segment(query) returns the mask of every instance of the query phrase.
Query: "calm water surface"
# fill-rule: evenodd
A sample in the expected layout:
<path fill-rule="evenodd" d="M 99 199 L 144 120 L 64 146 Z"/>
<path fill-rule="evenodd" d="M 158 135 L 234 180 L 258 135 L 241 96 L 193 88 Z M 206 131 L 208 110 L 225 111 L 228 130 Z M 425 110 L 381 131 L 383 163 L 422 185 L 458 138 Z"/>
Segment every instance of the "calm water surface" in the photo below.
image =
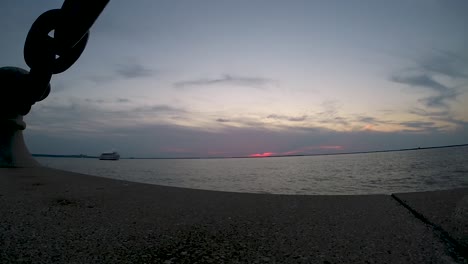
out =
<path fill-rule="evenodd" d="M 224 191 L 288 194 L 387 194 L 397 192 L 405 192 L 435 190 L 468 187 L 468 147 L 447 148 L 396 152 L 338 155 L 299 157 L 216 159 L 144 159 L 122 159 L 118 161 L 101 161 L 97 159 L 62 158 L 36 158 L 45 166 L 76 172 L 111 178 L 162 185 Z"/>

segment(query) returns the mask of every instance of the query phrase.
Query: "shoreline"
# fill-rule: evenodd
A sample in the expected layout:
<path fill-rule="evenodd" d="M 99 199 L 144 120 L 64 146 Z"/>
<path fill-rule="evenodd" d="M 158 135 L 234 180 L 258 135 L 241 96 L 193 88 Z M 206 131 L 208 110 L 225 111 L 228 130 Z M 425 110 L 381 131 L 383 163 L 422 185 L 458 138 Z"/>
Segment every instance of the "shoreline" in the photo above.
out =
<path fill-rule="evenodd" d="M 397 263 L 466 263 L 466 253 L 468 238 L 468 188 L 450 190 L 384 195 L 303 195 L 240 193 L 190 189 L 124 181 L 45 168 L 26 169 L 0 169 L 0 258 L 9 262 L 31 261 L 37 263 L 63 262 L 74 263 L 208 263 L 312 263 L 362 262 L 366 260 L 378 263 L 390 262 Z M 415 212 L 424 218 L 414 216 Z M 414 211 L 404 207 L 403 203 Z"/>

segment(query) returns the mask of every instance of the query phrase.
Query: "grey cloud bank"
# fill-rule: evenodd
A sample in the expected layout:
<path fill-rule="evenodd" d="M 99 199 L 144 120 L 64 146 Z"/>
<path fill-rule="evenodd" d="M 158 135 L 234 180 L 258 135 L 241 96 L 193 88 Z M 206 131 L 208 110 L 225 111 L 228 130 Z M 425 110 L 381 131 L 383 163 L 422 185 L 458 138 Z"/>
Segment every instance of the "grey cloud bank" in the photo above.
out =
<path fill-rule="evenodd" d="M 454 132 L 445 132 L 433 131 L 430 136 L 425 132 L 404 131 L 397 133 L 371 132 L 354 132 L 318 131 L 303 132 L 310 129 L 293 129 L 282 132 L 251 128 L 230 128 L 217 132 L 212 133 L 184 127 L 171 125 L 141 125 L 129 127 L 118 127 L 96 131 L 77 131 L 79 136 L 62 133 L 58 135 L 42 131 L 26 131 L 26 140 L 31 151 L 35 153 L 58 154 L 81 154 L 96 155 L 108 149 L 118 149 L 124 156 L 145 157 L 208 157 L 219 156 L 223 157 L 238 156 L 247 156 L 251 154 L 268 152 L 279 153 L 286 153 L 302 149 L 306 146 L 316 146 L 315 150 L 299 152 L 295 154 L 312 154 L 393 149 L 413 147 L 424 147 L 451 144 L 460 144 L 466 141 L 467 126 Z M 413 123 L 408 125 L 414 127 L 430 128 L 430 123 Z M 318 148 L 322 146 L 340 146 L 340 150 L 323 150 Z M 184 153 L 170 150 L 185 149 Z"/>
<path fill-rule="evenodd" d="M 75 101 L 54 106 L 41 105 L 35 108 L 27 118 L 28 127 L 25 134 L 30 150 L 35 153 L 54 154 L 83 154 L 94 155 L 110 149 L 118 149 L 124 156 L 145 157 L 180 157 L 247 156 L 251 154 L 264 152 L 306 154 L 391 149 L 457 144 L 465 143 L 468 124 L 461 124 L 455 131 L 442 131 L 434 128 L 434 122 L 403 122 L 399 124 L 413 129 L 399 132 L 356 131 L 342 132 L 322 128 L 283 126 L 273 130 L 262 126 L 260 122 L 242 127 L 224 126 L 216 131 L 201 127 L 189 127 L 166 122 L 173 116 L 190 119 L 190 111 L 166 105 L 158 105 L 143 107 L 132 107 L 127 110 L 112 110 L 102 108 L 101 103 L 94 101 Z M 362 122 L 376 123 L 381 121 L 371 117 L 357 117 Z M 241 121 L 218 118 L 214 123 L 228 124 Z M 324 149 L 319 146 L 340 146 L 336 149 Z M 147 118 L 160 118 L 148 123 Z M 253 122 L 247 120 L 244 125 Z M 272 113 L 271 117 L 279 118 Z"/>
<path fill-rule="evenodd" d="M 265 88 L 267 85 L 275 83 L 273 80 L 259 77 L 241 76 L 235 76 L 226 74 L 219 78 L 205 79 L 199 79 L 183 81 L 174 83 L 174 88 L 184 88 L 201 86 L 222 85 L 222 84 L 244 86 L 258 88 Z"/>
<path fill-rule="evenodd" d="M 155 74 L 154 70 L 149 69 L 142 65 L 140 64 L 128 63 L 126 64 L 122 64 L 117 66 L 116 73 L 120 76 L 124 78 L 137 78 L 153 76 Z"/>
<path fill-rule="evenodd" d="M 390 77 L 391 81 L 414 87 L 424 88 L 432 91 L 437 94 L 420 100 L 428 107 L 449 108 L 450 101 L 454 101 L 463 93 L 467 91 L 468 75 L 468 58 L 465 54 L 461 54 L 445 51 L 437 51 L 428 55 L 427 55 L 422 59 L 415 61 L 416 65 L 415 69 L 408 69 Z M 458 83 L 462 83 L 462 85 L 457 85 L 453 84 L 450 86 L 434 79 L 439 76 L 444 76 L 450 78 L 452 82 Z"/>

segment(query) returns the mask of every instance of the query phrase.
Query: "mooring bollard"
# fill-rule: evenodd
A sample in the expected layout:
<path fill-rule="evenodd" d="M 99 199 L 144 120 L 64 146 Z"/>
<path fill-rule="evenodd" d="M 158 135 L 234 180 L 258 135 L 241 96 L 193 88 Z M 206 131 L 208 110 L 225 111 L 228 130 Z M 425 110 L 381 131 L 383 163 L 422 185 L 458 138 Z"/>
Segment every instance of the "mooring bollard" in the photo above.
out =
<path fill-rule="evenodd" d="M 51 89 L 50 82 L 52 75 L 64 72 L 76 62 L 83 52 L 89 37 L 89 29 L 110 0 L 83 1 L 79 0 L 65 0 L 61 8 L 47 11 L 40 15 L 33 24 L 27 35 L 24 48 L 24 57 L 26 64 L 30 67 L 30 71 L 15 67 L 0 67 L 0 167 L 35 167 L 40 165 L 31 155 L 24 141 L 22 132 L 26 127 L 23 117 L 27 114 L 35 103 L 44 100 L 49 94 Z M 53 36 L 49 35 L 54 32 Z"/>
<path fill-rule="evenodd" d="M 26 125 L 23 120 L 22 116 L 18 115 L 16 118 L 6 119 L 1 120 L 0 128 L 1 126 L 0 136 L 0 167 L 34 167 L 39 166 L 38 162 L 32 157 L 26 146 L 24 142 L 22 131 L 25 129 Z"/>
<path fill-rule="evenodd" d="M 27 127 L 23 120 L 23 116 L 27 114 L 36 101 L 33 97 L 34 92 L 29 81 L 29 72 L 23 69 L 14 67 L 2 67 L 0 70 L 0 86 L 1 84 L 0 112 L 0 167 L 34 167 L 39 165 L 34 159 L 29 152 L 24 141 L 22 131 Z M 43 92 L 44 95 L 36 99 L 43 100 L 50 90 L 49 84 Z"/>

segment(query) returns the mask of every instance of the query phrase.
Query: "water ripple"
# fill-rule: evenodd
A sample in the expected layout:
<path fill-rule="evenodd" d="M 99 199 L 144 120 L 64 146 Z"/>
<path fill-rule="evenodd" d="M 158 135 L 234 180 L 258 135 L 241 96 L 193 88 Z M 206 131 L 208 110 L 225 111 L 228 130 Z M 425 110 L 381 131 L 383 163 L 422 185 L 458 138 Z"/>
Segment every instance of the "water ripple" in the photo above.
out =
<path fill-rule="evenodd" d="M 325 156 L 251 159 L 208 159 L 186 160 L 153 160 L 123 159 L 116 162 L 105 162 L 93 159 L 59 158 L 37 158 L 43 165 L 55 168 L 99 176 L 138 182 L 172 186 L 225 191 L 264 193 L 301 194 L 369 194 L 436 190 L 468 186 L 468 147 L 455 147 L 457 148 L 434 149 L 412 151 Z"/>

